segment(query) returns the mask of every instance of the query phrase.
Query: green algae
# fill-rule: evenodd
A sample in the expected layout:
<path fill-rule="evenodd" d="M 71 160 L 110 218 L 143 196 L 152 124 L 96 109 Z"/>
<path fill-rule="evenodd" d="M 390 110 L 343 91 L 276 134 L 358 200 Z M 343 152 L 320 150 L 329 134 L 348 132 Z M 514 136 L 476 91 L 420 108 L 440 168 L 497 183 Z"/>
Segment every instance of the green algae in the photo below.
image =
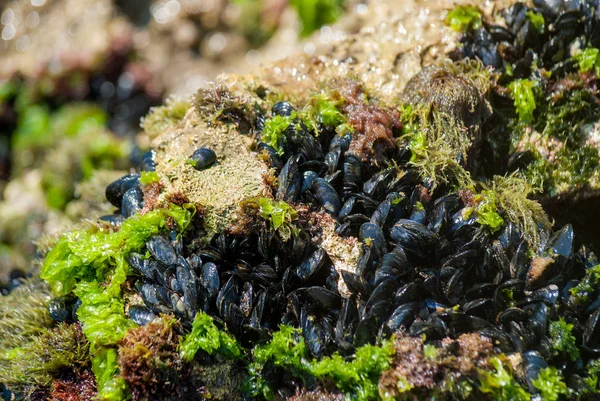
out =
<path fill-rule="evenodd" d="M 564 354 L 568 355 L 569 359 L 574 362 L 580 358 L 580 352 L 577 346 L 576 339 L 572 332 L 575 325 L 566 322 L 561 317 L 559 320 L 550 322 L 549 328 L 550 340 L 555 356 L 561 356 Z"/>
<path fill-rule="evenodd" d="M 98 399 L 108 401 L 123 401 L 131 398 L 127 385 L 124 379 L 119 376 L 118 355 L 116 348 L 101 348 L 92 359 L 92 371 L 96 378 L 96 383 L 98 390 Z"/>
<path fill-rule="evenodd" d="M 592 71 L 596 73 L 596 75 L 600 75 L 600 50 L 596 48 L 591 47 L 585 49 L 576 55 L 575 59 L 578 63 L 579 68 L 580 72 L 588 72 Z"/>
<path fill-rule="evenodd" d="M 168 128 L 177 124 L 182 120 L 191 106 L 191 102 L 188 100 L 171 97 L 166 99 L 165 105 L 151 108 L 149 114 L 142 119 L 141 127 L 148 135 L 152 139 L 159 135 Z"/>
<path fill-rule="evenodd" d="M 307 128 L 310 131 L 317 135 L 320 133 L 320 126 L 336 129 L 337 127 L 345 124 L 346 118 L 342 112 L 341 109 L 344 104 L 344 99 L 336 90 L 330 91 L 323 91 L 312 96 L 308 100 L 307 104 L 298 112 L 298 116 Z"/>
<path fill-rule="evenodd" d="M 329 357 L 325 357 L 318 361 L 314 360 L 310 363 L 309 372 L 321 381 L 333 381 L 338 389 L 348 396 L 352 400 L 362 401 L 375 400 L 379 399 L 378 381 L 381 373 L 389 367 L 391 359 L 394 353 L 393 340 L 384 340 L 380 346 L 374 345 L 365 345 L 358 348 L 352 360 L 348 360 L 336 353 Z"/>
<path fill-rule="evenodd" d="M 301 37 L 306 37 L 324 25 L 335 22 L 343 13 L 343 7 L 344 0 L 291 0 L 290 2 L 291 6 L 295 8 L 302 23 L 302 28 L 300 34 Z"/>
<path fill-rule="evenodd" d="M 54 323 L 48 312 L 48 304 L 50 300 L 49 288 L 40 280 L 30 279 L 15 289 L 8 295 L 0 297 L 0 382 L 19 388 L 30 384 L 26 375 L 29 370 L 38 367 L 21 359 L 26 351 L 31 351 L 32 347 L 36 347 L 36 341 L 50 330 Z M 37 379 L 44 382 L 46 377 L 45 372 L 39 372 Z"/>
<path fill-rule="evenodd" d="M 236 339 L 229 334 L 223 331 L 218 329 L 211 317 L 202 311 L 196 314 L 192 324 L 192 331 L 186 335 L 180 344 L 179 349 L 183 360 L 188 361 L 192 361 L 199 350 L 202 350 L 211 356 L 217 353 L 228 358 L 238 359 L 242 357 L 243 353 Z"/>
<path fill-rule="evenodd" d="M 71 232 L 63 235 L 56 245 L 48 254 L 41 269 L 40 276 L 49 283 L 55 295 L 65 295 L 72 291 L 81 299 L 81 305 L 77 311 L 78 317 L 82 324 L 84 333 L 89 342 L 92 356 L 92 369 L 95 375 L 100 399 L 113 400 L 127 399 L 127 386 L 123 379 L 118 376 L 117 352 L 116 346 L 128 330 L 136 326 L 133 322 L 126 317 L 121 291 L 121 286 L 131 272 L 125 257 L 129 252 L 141 250 L 148 239 L 166 228 L 169 218 L 183 232 L 191 222 L 193 213 L 180 206 L 171 205 L 166 209 L 157 209 L 142 215 L 136 214 L 123 222 L 119 231 L 111 231 L 92 226 L 87 229 Z"/>
<path fill-rule="evenodd" d="M 589 296 L 594 294 L 598 285 L 600 282 L 600 265 L 596 265 L 587 269 L 585 275 L 581 281 L 574 287 L 569 290 L 573 301 L 577 305 L 582 305 L 589 301 L 588 300 Z"/>
<path fill-rule="evenodd" d="M 111 265 L 120 260 L 127 253 L 141 249 L 149 238 L 165 229 L 167 218 L 172 218 L 183 232 L 191 221 L 192 213 L 181 207 L 171 205 L 166 209 L 159 209 L 151 211 L 142 216 L 138 214 L 124 221 L 119 231 L 110 231 L 93 226 L 86 230 L 73 231 L 62 236 L 54 248 L 50 251 L 45 260 L 40 273 L 40 277 L 49 283 L 55 295 L 65 295 L 72 291 L 76 283 L 82 281 L 103 281 L 111 269 Z"/>
<path fill-rule="evenodd" d="M 140 184 L 144 185 L 148 185 L 153 183 L 160 182 L 160 177 L 157 172 L 151 171 L 153 172 L 141 172 L 140 180 Z"/>
<path fill-rule="evenodd" d="M 454 31 L 461 32 L 466 32 L 480 29 L 482 25 L 482 16 L 480 11 L 474 6 L 467 5 L 465 6 L 460 6 L 456 7 L 447 14 L 445 21 L 446 25 L 450 26 Z"/>
<path fill-rule="evenodd" d="M 272 229 L 278 232 L 282 239 L 286 241 L 293 235 L 297 235 L 299 230 L 294 223 L 298 218 L 296 211 L 288 204 L 284 201 L 280 200 L 275 200 L 264 197 L 259 197 L 257 200 L 261 217 L 267 221 Z"/>
<path fill-rule="evenodd" d="M 557 368 L 551 366 L 546 368 L 541 369 L 537 378 L 532 381 L 533 386 L 539 391 L 543 401 L 558 401 L 561 397 L 561 395 L 569 395 L 569 390 L 564 382 L 561 374 Z"/>
<path fill-rule="evenodd" d="M 295 117 L 295 112 L 293 116 L 281 116 L 277 115 L 265 121 L 265 125 L 261 137 L 261 141 L 267 144 L 277 151 L 279 155 L 283 155 L 286 144 L 286 137 L 285 133 Z"/>
<path fill-rule="evenodd" d="M 124 305 L 121 294 L 121 286 L 126 280 L 129 267 L 121 254 L 115 258 L 117 266 L 109 284 L 105 287 L 94 281 L 78 283 L 74 291 L 81 301 L 81 305 L 77 311 L 77 315 L 83 326 L 83 331 L 90 343 L 90 349 L 92 356 L 92 370 L 96 378 L 99 399 L 114 401 L 128 399 L 127 383 L 118 375 L 117 351 L 116 345 L 124 337 L 128 330 L 137 326 L 125 316 Z"/>
<path fill-rule="evenodd" d="M 267 344 L 256 346 L 252 351 L 253 360 L 248 367 L 248 377 L 244 384 L 243 391 L 250 396 L 263 398 L 267 400 L 273 400 L 275 395 L 268 381 L 262 374 L 266 364 L 268 363 L 278 367 L 283 367 L 287 369 L 297 376 L 305 376 L 305 360 L 307 353 L 307 349 L 301 334 L 300 330 L 286 325 L 281 325 L 278 331 L 274 332 L 272 338 Z"/>
<path fill-rule="evenodd" d="M 90 282 L 82 282 L 78 284 L 74 291 L 82 303 L 77 312 L 78 317 L 83 326 L 83 331 L 90 343 L 94 352 L 97 346 L 105 346 L 116 345 L 118 341 L 122 339 L 128 329 L 137 326 L 125 316 L 123 300 L 121 300 L 120 287 L 109 286 L 107 289 L 94 281 Z"/>
<path fill-rule="evenodd" d="M 274 399 L 274 393 L 268 381 L 262 374 L 267 364 L 284 368 L 294 376 L 305 381 L 317 380 L 323 383 L 332 383 L 351 400 L 364 401 L 379 399 L 378 381 L 382 371 L 388 368 L 394 349 L 392 340 L 384 340 L 380 346 L 374 345 L 365 345 L 357 348 L 353 358 L 349 359 L 343 357 L 337 353 L 319 359 L 308 360 L 308 351 L 300 330 L 289 326 L 282 325 L 267 344 L 257 346 L 252 350 L 253 360 L 248 369 L 249 376 L 244 388 L 246 393 L 251 396 L 264 398 L 268 400 Z"/>
<path fill-rule="evenodd" d="M 491 182 L 483 184 L 484 188 L 491 191 L 494 195 L 494 199 L 498 212 L 501 216 L 517 225 L 523 236 L 534 249 L 539 243 L 539 235 L 538 228 L 541 226 L 549 228 L 551 224 L 541 205 L 537 201 L 530 198 L 530 196 L 539 190 L 533 187 L 527 180 L 520 177 L 516 174 L 506 176 L 494 176 Z"/>
<path fill-rule="evenodd" d="M 581 381 L 581 385 L 577 393 L 577 400 L 580 401 L 587 400 L 591 400 L 595 398 L 600 392 L 600 359 L 596 359 L 589 361 L 586 367 L 586 374 Z"/>
<path fill-rule="evenodd" d="M 533 114 L 536 108 L 536 98 L 534 93 L 534 89 L 537 85 L 536 82 L 528 79 L 518 79 L 511 82 L 508 87 L 511 91 L 511 96 L 514 102 L 514 105 L 520 121 L 525 122 L 533 122 L 534 118 Z"/>
<path fill-rule="evenodd" d="M 32 338 L 32 341 L 23 343 L 20 347 L 11 349 L 10 357 L 3 359 L 7 356 L 6 352 L 0 363 L 0 381 L 14 389 L 19 389 L 31 386 L 49 386 L 53 380 L 66 370 L 76 370 L 88 364 L 89 360 L 89 345 L 76 325 L 68 325 L 60 322 L 56 327 L 44 329 L 40 334 Z"/>
<path fill-rule="evenodd" d="M 538 32 L 542 32 L 543 34 L 545 27 L 545 20 L 542 14 L 531 10 L 526 11 L 526 17 L 528 21 L 530 21 L 533 26 Z"/>
<path fill-rule="evenodd" d="M 491 367 L 490 371 L 483 371 L 479 381 L 479 389 L 482 393 L 490 395 L 495 401 L 529 401 L 531 397 L 514 379 L 509 367 L 498 357 L 493 357 L 488 360 Z"/>
<path fill-rule="evenodd" d="M 501 216 L 497 213 L 496 196 L 495 192 L 490 190 L 483 190 L 481 193 L 474 196 L 474 202 L 476 202 L 475 212 L 476 214 L 476 221 L 483 226 L 487 227 L 491 232 L 495 232 L 503 226 L 504 222 Z"/>
<path fill-rule="evenodd" d="M 455 118 L 447 114 L 433 111 L 428 105 L 409 106 L 405 105 L 401 108 L 403 112 L 403 133 L 398 141 L 407 141 L 411 154 L 410 164 L 419 170 L 421 176 L 432 181 L 434 190 L 438 185 L 445 184 L 455 185 L 459 188 L 469 188 L 474 186 L 473 181 L 468 173 L 458 160 L 458 155 L 466 156 L 471 143 L 468 133 L 459 127 Z"/>

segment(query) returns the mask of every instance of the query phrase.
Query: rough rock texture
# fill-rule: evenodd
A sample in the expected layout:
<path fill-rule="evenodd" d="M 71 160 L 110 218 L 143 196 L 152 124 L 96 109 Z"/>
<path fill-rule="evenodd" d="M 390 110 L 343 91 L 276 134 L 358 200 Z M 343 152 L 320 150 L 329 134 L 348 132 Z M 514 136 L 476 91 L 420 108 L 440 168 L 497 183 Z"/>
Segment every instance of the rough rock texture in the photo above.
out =
<path fill-rule="evenodd" d="M 153 140 L 152 144 L 156 152 L 157 172 L 165 178 L 165 195 L 180 193 L 184 194 L 189 202 L 201 205 L 206 209 L 205 228 L 209 236 L 221 231 L 230 225 L 240 202 L 247 198 L 265 195 L 267 190 L 263 178 L 269 169 L 251 153 L 246 144 L 245 138 L 237 133 L 234 124 L 216 124 L 212 126 L 192 108 L 180 123 L 168 129 Z M 217 162 L 207 170 L 198 171 L 185 161 L 200 147 L 208 147 L 217 154 Z"/>

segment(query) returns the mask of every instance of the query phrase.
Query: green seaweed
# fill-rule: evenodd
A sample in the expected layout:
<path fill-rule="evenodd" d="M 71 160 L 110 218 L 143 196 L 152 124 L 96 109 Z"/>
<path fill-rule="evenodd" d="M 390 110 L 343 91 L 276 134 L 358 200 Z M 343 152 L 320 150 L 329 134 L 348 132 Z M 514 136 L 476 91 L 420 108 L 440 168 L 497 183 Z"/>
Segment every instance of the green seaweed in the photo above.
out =
<path fill-rule="evenodd" d="M 389 367 L 391 359 L 394 353 L 393 340 L 384 340 L 381 346 L 371 345 L 366 345 L 362 346 L 357 349 L 353 360 L 349 361 L 336 353 L 329 357 L 324 357 L 319 361 L 313 360 L 309 365 L 309 372 L 317 378 L 321 380 L 330 380 L 334 382 L 337 388 L 349 396 L 350 399 L 358 401 L 366 401 L 379 399 L 378 383 L 381 373 Z"/>
<path fill-rule="evenodd" d="M 461 32 L 466 32 L 480 29 L 482 25 L 482 16 L 479 10 L 473 6 L 468 5 L 464 6 L 457 6 L 447 14 L 445 21 L 446 25 L 450 26 L 454 31 Z"/>
<path fill-rule="evenodd" d="M 559 355 L 565 352 L 573 362 L 577 361 L 580 357 L 580 353 L 576 343 L 576 339 L 572 332 L 574 325 L 568 323 L 561 318 L 558 319 L 560 320 L 551 322 L 549 326 L 550 341 L 555 355 Z"/>
<path fill-rule="evenodd" d="M 102 400 L 111 401 L 123 401 L 131 398 L 125 380 L 119 376 L 118 355 L 116 348 L 100 348 L 92 359 L 92 371 L 96 378 L 96 382 L 98 390 L 98 398 Z"/>
<path fill-rule="evenodd" d="M 340 110 L 344 104 L 344 100 L 337 91 L 332 91 L 326 92 L 324 91 L 310 97 L 306 106 L 303 107 L 298 114 L 298 116 L 309 130 L 313 132 L 317 135 L 320 133 L 319 128 L 321 124 L 326 127 L 335 129 L 339 126 L 344 125 L 347 120 Z"/>
<path fill-rule="evenodd" d="M 154 138 L 163 132 L 168 128 L 175 125 L 182 120 L 191 106 L 191 102 L 188 100 L 171 97 L 166 100 L 165 105 L 151 108 L 149 114 L 142 119 L 141 127 L 150 138 Z"/>
<path fill-rule="evenodd" d="M 170 216 L 177 224 L 182 232 L 190 222 L 192 215 L 187 209 L 173 205 L 166 209 L 159 209 L 151 211 L 142 216 L 138 214 L 124 221 L 119 231 L 114 232 L 92 226 L 88 229 L 70 232 L 62 236 L 54 248 L 50 251 L 45 260 L 40 273 L 40 277 L 49 283 L 55 295 L 64 295 L 72 291 L 78 281 L 103 281 L 117 258 L 133 251 L 141 249 L 149 238 L 164 229 L 166 225 L 166 219 Z"/>
<path fill-rule="evenodd" d="M 524 147 L 534 153 L 534 160 L 521 173 L 525 178 L 536 186 L 543 187 L 545 193 L 550 196 L 574 191 L 592 186 L 597 186 L 600 158 L 596 148 L 588 142 L 588 134 L 597 120 L 597 115 L 600 108 L 596 91 L 588 86 L 577 75 L 573 75 L 566 81 L 575 87 L 569 90 L 565 89 L 548 94 L 538 101 L 539 116 L 532 125 L 513 122 L 509 123 L 513 150 Z M 551 154 L 551 158 L 542 155 Z"/>
<path fill-rule="evenodd" d="M 28 148 L 31 144 L 42 145 L 50 142 L 51 139 L 47 134 L 50 127 L 50 113 L 49 108 L 43 105 L 31 105 L 21 112 L 18 117 L 17 126 L 14 132 L 13 139 L 13 146 L 18 149 L 23 149 Z"/>
<path fill-rule="evenodd" d="M 64 106 L 52 114 L 46 105 L 38 104 L 30 104 L 20 110 L 17 125 L 13 139 L 13 144 L 17 150 L 21 150 L 50 145 L 60 138 L 65 137 L 73 137 L 88 133 L 106 125 L 107 119 L 106 113 L 95 106 L 87 103 L 77 103 Z"/>
<path fill-rule="evenodd" d="M 83 331 L 92 346 L 92 352 L 98 346 L 116 345 L 119 340 L 123 337 L 128 329 L 135 327 L 135 324 L 125 316 L 123 302 L 120 297 L 120 288 L 110 287 L 106 288 L 94 281 L 90 282 L 82 282 L 77 285 L 74 292 L 80 299 L 82 303 L 77 312 L 78 317 L 83 325 Z"/>
<path fill-rule="evenodd" d="M 511 82 L 508 87 L 510 89 L 516 111 L 519 117 L 519 120 L 523 122 L 533 122 L 534 118 L 533 114 L 536 108 L 536 100 L 534 92 L 534 88 L 536 87 L 537 83 L 528 79 L 518 79 Z"/>
<path fill-rule="evenodd" d="M 292 122 L 295 116 L 281 116 L 277 115 L 265 121 L 265 125 L 262 133 L 261 140 L 272 147 L 281 155 L 284 153 L 284 148 L 286 144 L 286 139 L 285 132 Z"/>
<path fill-rule="evenodd" d="M 571 295 L 575 304 L 580 305 L 584 304 L 588 301 L 588 297 L 593 294 L 594 294 L 597 288 L 600 281 L 600 265 L 596 265 L 587 269 L 585 275 L 581 281 L 574 287 L 570 289 Z"/>
<path fill-rule="evenodd" d="M 256 199 L 260 209 L 260 214 L 262 218 L 269 222 L 271 228 L 277 231 L 285 242 L 293 235 L 297 235 L 299 230 L 294 223 L 298 218 L 295 210 L 288 204 L 284 201 L 262 197 Z"/>
<path fill-rule="evenodd" d="M 69 325 L 61 323 L 54 328 L 45 330 L 29 342 L 24 342 L 20 347 L 12 349 L 1 358 L 0 367 L 0 381 L 8 385 L 13 389 L 17 389 L 32 385 L 41 386 L 49 386 L 55 378 L 59 377 L 64 370 L 71 370 L 80 368 L 89 362 L 89 345 L 76 325 Z"/>
<path fill-rule="evenodd" d="M 423 347 L 423 352 L 425 357 L 432 360 L 436 359 L 437 355 L 437 349 L 434 345 L 430 344 L 425 344 Z"/>
<path fill-rule="evenodd" d="M 121 295 L 121 286 L 126 280 L 129 267 L 122 254 L 116 257 L 116 268 L 109 284 L 105 287 L 95 281 L 78 283 L 74 291 L 81 301 L 77 314 L 83 326 L 83 331 L 90 343 L 90 349 L 92 356 L 92 370 L 96 377 L 99 399 L 111 401 L 128 399 L 127 385 L 124 380 L 118 376 L 118 369 L 116 345 L 125 335 L 128 330 L 137 326 L 125 316 L 124 305 Z"/>
<path fill-rule="evenodd" d="M 458 189 L 474 187 L 474 182 L 459 161 L 459 154 L 466 158 L 471 142 L 468 132 L 457 124 L 456 119 L 447 114 L 433 110 L 429 105 L 420 104 L 418 105 L 403 105 L 399 108 L 403 125 L 403 135 L 396 140 L 400 142 L 407 141 L 411 154 L 410 163 L 417 168 L 422 176 L 431 180 L 434 188 L 441 184 L 455 185 Z"/>
<path fill-rule="evenodd" d="M 160 176 L 154 171 L 150 172 L 141 172 L 140 181 L 141 185 L 148 185 L 156 182 L 160 182 Z"/>
<path fill-rule="evenodd" d="M 484 190 L 479 194 L 475 195 L 474 200 L 477 204 L 475 208 L 476 218 L 478 223 L 488 228 L 491 232 L 495 232 L 501 228 L 504 223 L 504 221 L 501 216 L 497 213 L 496 198 L 495 192 L 490 190 Z"/>
<path fill-rule="evenodd" d="M 253 361 L 249 366 L 249 377 L 244 387 L 247 394 L 255 397 L 260 396 L 272 401 L 274 394 L 269 383 L 261 374 L 266 364 L 284 368 L 293 375 L 303 380 L 317 379 L 323 382 L 333 383 L 351 399 L 361 401 L 374 400 L 379 399 L 378 386 L 379 377 L 384 370 L 388 368 L 392 356 L 394 352 L 393 340 L 384 340 L 381 346 L 367 345 L 358 348 L 352 360 L 343 357 L 337 353 L 319 360 L 314 359 L 309 361 L 307 357 L 307 348 L 300 330 L 289 326 L 281 325 L 279 331 L 274 333 L 271 341 L 264 345 L 257 345 L 253 351 Z"/>
<path fill-rule="evenodd" d="M 39 337 L 47 333 L 54 323 L 48 312 L 48 304 L 50 300 L 49 290 L 46 284 L 34 278 L 26 281 L 7 295 L 0 298 L 0 381 L 15 387 L 19 387 L 30 382 L 24 377 L 24 373 L 37 366 L 26 361 L 21 361 L 25 353 Z M 45 375 L 40 372 L 41 377 Z"/>
<path fill-rule="evenodd" d="M 269 363 L 275 366 L 287 368 L 295 375 L 301 377 L 305 375 L 305 368 L 307 349 L 300 330 L 290 326 L 282 325 L 277 332 L 273 333 L 272 339 L 267 344 L 255 346 L 252 352 L 253 358 L 252 362 L 248 367 L 248 378 L 244 384 L 244 392 L 253 397 L 261 397 L 267 400 L 273 400 L 275 396 L 273 391 L 268 381 L 263 377 L 262 372 L 266 364 Z"/>
<path fill-rule="evenodd" d="M 124 305 L 121 293 L 121 285 L 126 281 L 130 268 L 124 257 L 130 252 L 141 250 L 149 238 L 166 228 L 166 220 L 170 219 L 179 226 L 180 232 L 184 231 L 191 222 L 193 214 L 185 208 L 171 204 L 168 209 L 157 209 L 142 215 L 137 214 L 124 221 L 119 231 L 102 230 L 94 226 L 87 229 L 71 232 L 64 235 L 46 257 L 40 275 L 51 287 L 55 294 L 63 295 L 73 291 L 82 301 L 77 313 L 83 327 L 83 331 L 90 344 L 92 356 L 92 369 L 95 375 L 100 399 L 115 400 L 127 399 L 128 395 L 126 382 L 118 376 L 118 372 L 116 344 L 135 324 L 125 316 Z M 104 285 L 99 283 L 107 281 Z"/>
<path fill-rule="evenodd" d="M 551 227 L 550 222 L 540 203 L 528 197 L 540 190 L 532 186 L 527 180 L 520 177 L 516 174 L 507 176 L 494 176 L 490 183 L 481 183 L 485 190 L 489 190 L 493 193 L 498 213 L 508 220 L 516 224 L 529 244 L 534 248 L 539 244 L 539 225 L 546 227 Z"/>
<path fill-rule="evenodd" d="M 514 379 L 507 365 L 505 365 L 499 357 L 493 357 L 489 359 L 490 370 L 482 371 L 479 380 L 480 384 L 479 389 L 482 393 L 489 394 L 495 401 L 529 401 L 531 397 Z"/>
<path fill-rule="evenodd" d="M 537 378 L 532 381 L 533 386 L 540 391 L 540 395 L 544 401 L 558 401 L 561 395 L 565 395 L 569 394 L 569 390 L 563 380 L 562 376 L 557 368 L 552 366 L 541 369 Z"/>
<path fill-rule="evenodd" d="M 241 348 L 234 337 L 223 331 L 218 329 L 212 318 L 204 312 L 200 311 L 196 315 L 192 324 L 192 331 L 185 336 L 180 343 L 179 348 L 182 358 L 186 361 L 192 361 L 199 350 L 202 350 L 211 356 L 217 353 L 225 357 L 236 359 L 243 357 L 243 353 Z"/>
<path fill-rule="evenodd" d="M 586 375 L 583 379 L 580 387 L 577 393 L 577 400 L 584 400 L 593 399 L 590 397 L 595 397 L 600 391 L 600 359 L 596 359 L 588 362 L 586 369 Z"/>
<path fill-rule="evenodd" d="M 307 36 L 324 25 L 335 22 L 343 13 L 343 9 L 342 6 L 345 0 L 291 0 L 290 3 L 296 10 L 302 23 L 302 29 L 300 33 L 301 38 Z"/>
<path fill-rule="evenodd" d="M 595 75 L 600 75 L 600 50 L 596 48 L 591 47 L 585 49 L 576 55 L 574 59 L 578 62 L 579 70 L 582 72 L 588 72 L 593 70 L 597 74 Z"/>
<path fill-rule="evenodd" d="M 545 21 L 543 15 L 534 11 L 530 10 L 529 9 L 526 13 L 526 17 L 528 21 L 530 21 L 534 28 L 539 32 L 544 32 L 545 25 Z"/>

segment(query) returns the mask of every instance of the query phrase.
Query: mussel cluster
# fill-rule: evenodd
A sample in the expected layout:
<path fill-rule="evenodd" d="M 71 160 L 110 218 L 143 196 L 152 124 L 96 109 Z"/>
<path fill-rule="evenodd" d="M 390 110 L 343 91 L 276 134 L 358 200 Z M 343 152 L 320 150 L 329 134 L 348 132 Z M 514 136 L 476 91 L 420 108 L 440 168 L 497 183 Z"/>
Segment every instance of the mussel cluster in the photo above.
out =
<path fill-rule="evenodd" d="M 461 38 L 463 56 L 480 59 L 484 64 L 503 72 L 509 69 L 514 78 L 528 77 L 534 64 L 555 74 L 563 74 L 567 72 L 573 72 L 576 68 L 574 61 L 570 59 L 572 49 L 582 49 L 600 46 L 600 3 L 596 0 L 567 1 L 535 0 L 531 8 L 519 1 L 503 12 L 506 27 L 485 23 L 480 29 L 468 33 Z M 543 21 L 532 19 L 533 14 L 543 15 Z"/>
<path fill-rule="evenodd" d="M 538 245 L 533 248 L 513 222 L 507 222 L 496 232 L 478 222 L 472 210 L 472 194 L 452 191 L 422 179 L 409 165 L 410 149 L 400 147 L 388 148 L 382 159 L 397 161 L 391 168 L 365 161 L 350 152 L 351 134 L 339 135 L 323 126 L 316 138 L 297 120 L 285 132 L 285 146 L 279 151 L 260 141 L 256 148 L 268 158 L 279 179 L 273 197 L 307 209 L 305 216 L 319 216 L 335 223 L 335 234 L 342 238 L 358 237 L 362 250 L 353 271 L 337 268 L 321 244 L 325 233 L 319 228 L 297 221 L 298 231 L 287 240 L 266 225 L 246 235 L 226 233 L 215 236 L 208 246 L 192 249 L 190 234 L 181 235 L 176 232 L 152 237 L 146 244 L 147 252 L 130 254 L 129 262 L 137 274 L 134 287 L 145 304 L 129 307 L 129 316 L 139 324 L 146 324 L 160 313 L 172 313 L 188 327 L 200 309 L 225 326 L 246 347 L 265 341 L 281 323 L 300 328 L 310 353 L 316 358 L 336 352 L 349 356 L 357 347 L 399 331 L 433 341 L 475 332 L 492 339 L 504 353 L 522 352 L 528 377 L 535 379 L 539 370 L 554 358 L 577 374 L 583 364 L 557 356 L 551 344 L 549 324 L 561 318 L 574 326 L 573 332 L 583 360 L 600 356 L 600 295 L 592 286 L 588 292 L 574 292 L 598 260 L 584 247 L 576 251 L 573 230 L 569 224 L 554 232 L 540 224 Z M 132 189 L 140 186 L 135 174 L 110 185 L 106 195 L 120 205 Z M 291 116 L 294 108 L 288 103 L 276 103 L 270 114 Z"/>

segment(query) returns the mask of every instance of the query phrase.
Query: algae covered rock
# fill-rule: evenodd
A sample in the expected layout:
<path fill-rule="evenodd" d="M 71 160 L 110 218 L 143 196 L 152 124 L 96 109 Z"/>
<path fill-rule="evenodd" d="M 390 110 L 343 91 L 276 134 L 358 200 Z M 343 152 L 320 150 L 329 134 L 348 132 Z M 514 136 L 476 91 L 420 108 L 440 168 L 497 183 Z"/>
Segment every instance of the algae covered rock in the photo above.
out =
<path fill-rule="evenodd" d="M 81 367 L 58 379 L 52 364 L 41 381 L 0 376 L 8 384 L 61 393 L 72 377 L 84 379 L 93 371 L 98 399 L 185 399 L 400 400 L 417 398 L 519 400 L 568 398 L 580 387 L 583 400 L 598 394 L 598 258 L 576 242 L 576 232 L 570 224 L 554 230 L 540 204 L 530 198 L 531 185 L 517 173 L 493 176 L 469 163 L 485 165 L 485 146 L 496 109 L 490 91 L 497 77 L 479 62 L 435 62 L 443 43 L 429 37 L 432 52 L 417 61 L 435 64 L 415 76 L 394 64 L 424 43 L 403 41 L 399 21 L 351 37 L 320 57 L 301 57 L 276 63 L 247 76 L 223 76 L 188 100 L 170 100 L 147 116 L 142 125 L 152 149 L 138 168 L 108 186 L 106 195 L 118 210 L 63 234 L 41 262 L 40 275 L 50 286 L 39 291 L 43 300 L 29 320 L 42 320 L 27 342 L 44 343 L 44 332 L 59 334 L 61 327 L 81 328 L 88 364 L 78 362 L 80 354 L 68 355 L 69 365 Z M 199 171 L 191 157 L 199 147 L 213 151 L 217 160 Z M 13 342 L 7 344 L 7 367 L 21 347 Z M 64 323 L 47 322 L 46 304 L 53 297 L 53 318 Z M 33 362 L 23 359 L 25 373 Z M 437 9 L 435 19 L 441 21 L 444 13 Z"/>

